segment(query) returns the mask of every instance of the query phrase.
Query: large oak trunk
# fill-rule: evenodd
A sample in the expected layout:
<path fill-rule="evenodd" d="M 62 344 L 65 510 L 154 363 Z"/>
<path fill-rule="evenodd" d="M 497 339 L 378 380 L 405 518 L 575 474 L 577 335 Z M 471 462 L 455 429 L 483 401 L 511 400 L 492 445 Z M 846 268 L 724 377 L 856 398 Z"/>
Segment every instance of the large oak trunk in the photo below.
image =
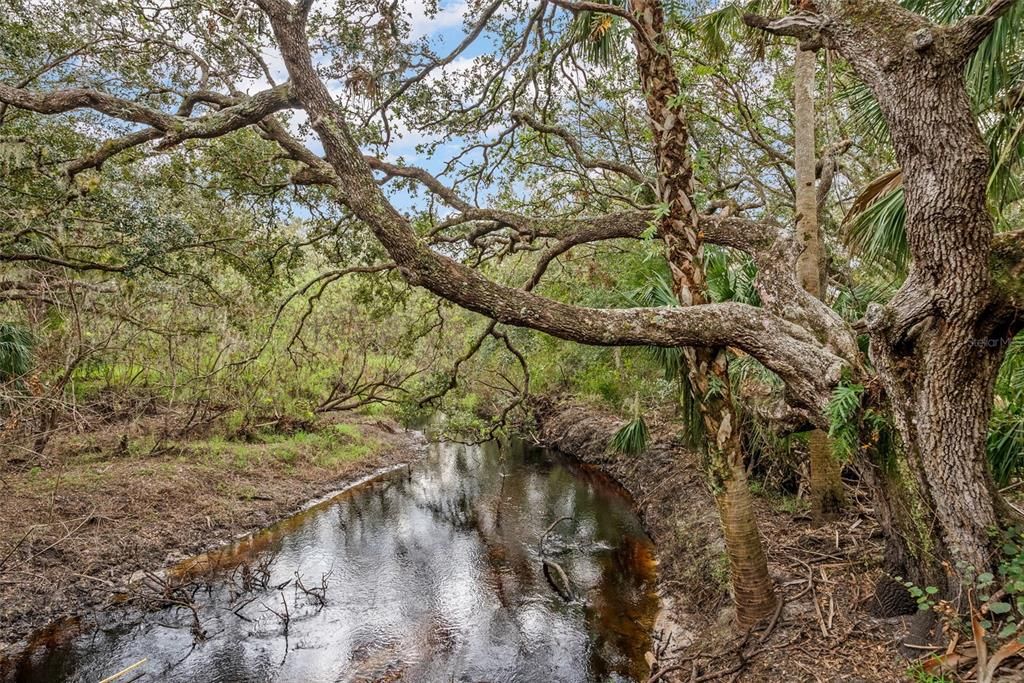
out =
<path fill-rule="evenodd" d="M 887 559 L 891 572 L 899 572 L 921 585 L 943 586 L 957 574 L 957 561 L 981 571 L 993 565 L 995 543 L 992 532 L 1000 525 L 999 496 L 989 475 L 985 444 L 993 397 L 993 385 L 1002 355 L 1002 345 L 970 344 L 957 337 L 950 339 L 942 328 L 928 333 L 927 351 L 895 363 L 888 353 L 877 354 L 887 359 L 879 363 L 880 374 L 890 396 L 893 416 L 901 439 L 905 466 L 887 475 L 880 492 L 887 497 L 888 518 L 882 520 L 891 541 Z"/>
<path fill-rule="evenodd" d="M 1005 346 L 990 342 L 1006 334 L 1006 323 L 993 313 L 989 267 L 993 226 L 985 198 L 990 157 L 976 126 L 962 77 L 963 62 L 933 50 L 910 53 L 874 86 L 890 128 L 903 175 L 906 200 L 906 229 L 914 263 L 907 281 L 889 307 L 868 312 L 872 357 L 889 399 L 907 463 L 908 476 L 914 477 L 918 523 L 931 532 L 934 543 L 924 548 L 925 576 L 934 575 L 940 565 L 952 576 L 958 561 L 979 569 L 991 567 L 993 557 L 992 531 L 998 526 L 998 492 L 994 490 L 986 461 L 986 438 L 992 405 L 994 382 Z"/>

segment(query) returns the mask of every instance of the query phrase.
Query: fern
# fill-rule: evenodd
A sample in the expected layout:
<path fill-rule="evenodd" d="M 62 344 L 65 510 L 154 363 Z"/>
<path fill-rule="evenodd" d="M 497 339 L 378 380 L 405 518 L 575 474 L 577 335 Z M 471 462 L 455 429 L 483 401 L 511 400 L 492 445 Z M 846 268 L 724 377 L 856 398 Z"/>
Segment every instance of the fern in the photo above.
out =
<path fill-rule="evenodd" d="M 850 461 L 856 455 L 860 441 L 860 417 L 861 401 L 864 390 L 863 384 L 850 384 L 843 382 L 834 391 L 831 399 L 826 408 L 826 415 L 829 421 L 829 435 L 832 445 L 833 454 L 842 461 Z"/>

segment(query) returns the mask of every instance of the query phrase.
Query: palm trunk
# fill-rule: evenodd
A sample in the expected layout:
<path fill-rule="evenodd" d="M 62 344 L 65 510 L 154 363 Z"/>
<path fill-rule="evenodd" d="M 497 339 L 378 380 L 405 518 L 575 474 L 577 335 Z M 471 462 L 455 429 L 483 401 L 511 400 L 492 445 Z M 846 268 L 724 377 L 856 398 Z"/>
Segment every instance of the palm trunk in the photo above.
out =
<path fill-rule="evenodd" d="M 698 229 L 699 215 L 692 201 L 692 161 L 689 154 L 689 133 L 684 111 L 672 106 L 681 92 L 671 58 L 672 51 L 663 34 L 663 12 L 659 0 L 633 0 L 632 11 L 647 39 L 634 35 L 640 81 L 644 93 L 654 139 L 659 181 L 657 190 L 661 201 L 668 209 L 659 226 L 659 236 L 664 240 L 675 295 L 682 306 L 699 305 L 707 302 L 702 264 L 703 233 Z M 736 417 L 731 397 L 726 349 L 684 349 L 690 380 L 696 394 L 708 444 L 708 468 L 717 497 L 729 560 L 738 622 L 742 627 L 751 626 L 773 613 L 776 600 L 753 510 L 752 496 L 747 485 Z"/>
<path fill-rule="evenodd" d="M 698 350 L 687 360 L 691 367 L 711 369 L 700 375 L 691 370 L 691 382 L 700 396 L 700 410 L 706 436 L 706 470 L 715 494 L 729 562 L 731 585 L 738 625 L 742 628 L 749 628 L 772 615 L 777 605 L 773 582 L 769 574 L 756 517 L 753 498 L 748 482 L 741 439 L 729 385 L 726 349 L 716 351 Z"/>
<path fill-rule="evenodd" d="M 794 84 L 795 88 L 795 148 L 797 237 L 803 248 L 797 262 L 798 277 L 804 289 L 818 298 L 823 297 L 825 276 L 823 243 L 818 217 L 817 194 L 815 182 L 816 166 L 815 113 L 814 97 L 816 53 L 797 46 L 795 56 Z M 815 429 L 809 436 L 810 497 L 812 518 L 815 524 L 823 524 L 835 518 L 844 506 L 844 495 L 841 479 L 841 468 L 832 456 L 826 433 Z"/>
<path fill-rule="evenodd" d="M 809 466 L 809 487 L 812 521 L 815 525 L 821 525 L 837 519 L 845 504 L 845 497 L 841 477 L 841 467 L 838 461 L 833 457 L 827 433 L 817 429 L 810 432 L 808 436 Z"/>
<path fill-rule="evenodd" d="M 777 603 L 772 582 L 768 574 L 745 468 L 741 465 L 728 468 L 729 476 L 717 498 L 729 560 L 731 582 L 734 600 L 737 607 L 737 621 L 741 628 L 751 627 L 774 612 Z"/>

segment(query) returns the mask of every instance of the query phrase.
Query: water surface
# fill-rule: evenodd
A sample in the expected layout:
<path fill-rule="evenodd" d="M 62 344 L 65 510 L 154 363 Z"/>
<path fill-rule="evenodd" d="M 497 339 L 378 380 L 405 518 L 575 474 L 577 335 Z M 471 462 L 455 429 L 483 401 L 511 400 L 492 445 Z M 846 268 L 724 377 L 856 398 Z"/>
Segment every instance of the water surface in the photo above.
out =
<path fill-rule="evenodd" d="M 184 571 L 180 576 L 199 615 L 199 638 L 191 608 L 171 607 L 137 616 L 128 623 L 108 616 L 101 626 L 82 624 L 76 637 L 39 646 L 16 674 L 20 681 L 97 681 L 146 659 L 117 681 L 283 681 L 326 682 L 371 681 L 572 682 L 645 680 L 644 655 L 657 606 L 652 548 L 623 491 L 601 473 L 553 453 L 516 442 L 470 447 L 445 443 L 432 445 L 426 458 L 355 488 L 206 559 L 219 568 L 199 579 Z M 552 587 L 543 569 L 544 558 L 562 568 L 569 580 L 569 601 Z M 298 579 L 314 592 L 326 585 L 322 600 L 297 588 Z M 561 578 L 552 563 L 548 573 L 561 588 Z"/>

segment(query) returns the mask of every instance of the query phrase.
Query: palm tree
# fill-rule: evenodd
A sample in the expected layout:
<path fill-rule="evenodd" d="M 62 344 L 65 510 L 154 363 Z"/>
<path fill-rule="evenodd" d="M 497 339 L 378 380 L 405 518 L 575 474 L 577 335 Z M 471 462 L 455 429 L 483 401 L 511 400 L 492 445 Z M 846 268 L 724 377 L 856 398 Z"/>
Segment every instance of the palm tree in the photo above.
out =
<path fill-rule="evenodd" d="M 639 28 L 631 31 L 609 13 L 578 12 L 569 35 L 581 55 L 592 60 L 607 60 L 614 45 L 627 30 L 633 40 L 648 116 L 659 124 L 652 127 L 658 170 L 658 195 L 662 209 L 657 231 L 665 244 L 670 271 L 671 295 L 683 305 L 696 305 L 709 301 L 707 275 L 701 261 L 703 234 L 696 229 L 698 218 L 691 185 L 693 165 L 689 155 L 689 133 L 686 120 L 673 110 L 681 90 L 672 61 L 671 46 L 665 35 L 665 11 L 659 0 L 633 0 L 628 7 Z M 698 397 L 699 422 L 708 438 L 704 440 L 708 476 L 716 497 L 730 563 L 732 588 L 739 625 L 749 627 L 774 613 L 776 602 L 773 582 L 768 571 L 747 478 L 738 422 L 728 374 L 729 351 L 725 348 L 680 350 L 689 385 Z M 635 420 L 626 427 L 639 432 L 639 423 Z"/>
<path fill-rule="evenodd" d="M 804 248 L 797 261 L 797 274 L 804 289 L 820 299 L 824 297 L 826 275 L 823 238 L 819 220 L 819 211 L 816 182 L 816 163 L 815 108 L 814 94 L 817 62 L 816 52 L 801 49 L 798 45 L 795 49 L 794 69 L 795 108 L 794 113 L 796 209 L 797 217 L 797 238 Z M 842 508 L 844 501 L 840 467 L 832 455 L 827 434 L 822 430 L 816 429 L 809 432 L 808 441 L 810 479 L 809 486 L 812 516 L 816 524 L 822 524 L 835 518 Z"/>
<path fill-rule="evenodd" d="M 819 298 L 824 296 L 827 277 L 816 187 L 816 149 L 814 93 L 817 62 L 816 53 L 796 46 L 794 50 L 794 118 L 795 206 L 798 240 L 804 247 L 797 264 L 797 274 L 804 288 Z M 742 15 L 747 12 L 775 15 L 790 12 L 791 3 L 786 0 L 753 0 L 742 5 L 729 4 L 702 17 L 696 24 L 698 37 L 713 56 L 724 57 L 735 43 L 744 43 L 762 53 L 767 36 L 762 32 L 752 32 L 742 23 Z M 840 466 L 830 451 L 827 434 L 820 430 L 812 430 L 808 436 L 809 465 L 810 473 L 809 489 L 813 519 L 819 524 L 833 519 L 842 507 L 844 499 Z"/>

